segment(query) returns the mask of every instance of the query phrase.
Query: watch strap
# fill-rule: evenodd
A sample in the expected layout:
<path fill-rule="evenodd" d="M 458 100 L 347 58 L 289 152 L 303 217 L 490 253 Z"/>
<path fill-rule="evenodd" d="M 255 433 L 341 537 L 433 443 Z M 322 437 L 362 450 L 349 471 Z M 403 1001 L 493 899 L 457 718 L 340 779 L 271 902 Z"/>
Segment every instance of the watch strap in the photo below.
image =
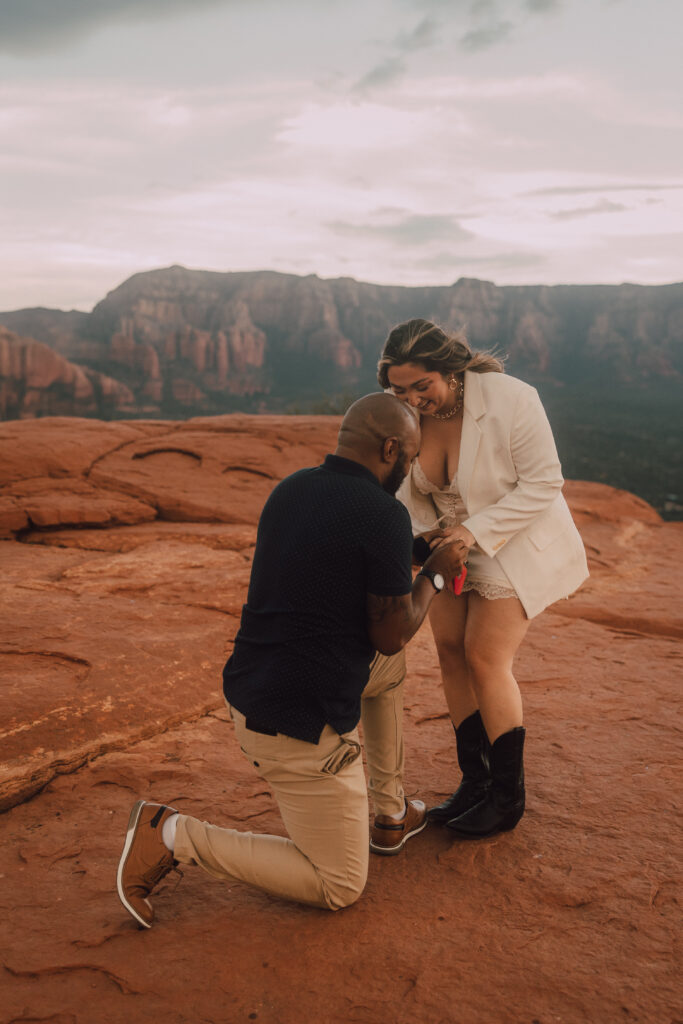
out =
<path fill-rule="evenodd" d="M 419 576 L 423 576 L 429 579 L 436 591 L 440 593 L 444 587 L 438 587 L 435 581 L 435 577 L 437 574 L 431 570 L 427 569 L 423 567 L 417 575 Z"/>

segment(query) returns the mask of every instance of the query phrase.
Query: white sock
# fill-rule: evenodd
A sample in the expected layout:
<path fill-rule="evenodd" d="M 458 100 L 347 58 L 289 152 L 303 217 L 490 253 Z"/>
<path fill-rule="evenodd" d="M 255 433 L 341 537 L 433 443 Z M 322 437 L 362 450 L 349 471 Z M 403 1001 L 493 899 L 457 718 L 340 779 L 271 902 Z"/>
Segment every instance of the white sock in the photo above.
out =
<path fill-rule="evenodd" d="M 179 815 L 176 813 L 167 818 L 164 823 L 162 829 L 162 840 L 167 849 L 172 853 L 174 852 L 174 848 L 177 824 Z"/>

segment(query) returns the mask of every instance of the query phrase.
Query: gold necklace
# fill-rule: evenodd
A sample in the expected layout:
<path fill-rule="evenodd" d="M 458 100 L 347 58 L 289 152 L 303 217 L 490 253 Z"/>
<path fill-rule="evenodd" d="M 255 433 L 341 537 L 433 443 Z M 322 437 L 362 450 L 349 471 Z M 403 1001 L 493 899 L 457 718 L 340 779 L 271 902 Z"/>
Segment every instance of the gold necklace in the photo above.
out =
<path fill-rule="evenodd" d="M 433 417 L 440 420 L 448 420 L 455 416 L 461 409 L 463 405 L 464 391 L 464 385 L 462 380 L 459 382 L 454 374 L 449 381 L 449 388 L 457 393 L 455 397 L 455 403 L 453 407 L 449 412 L 441 414 L 436 412 L 432 413 Z"/>

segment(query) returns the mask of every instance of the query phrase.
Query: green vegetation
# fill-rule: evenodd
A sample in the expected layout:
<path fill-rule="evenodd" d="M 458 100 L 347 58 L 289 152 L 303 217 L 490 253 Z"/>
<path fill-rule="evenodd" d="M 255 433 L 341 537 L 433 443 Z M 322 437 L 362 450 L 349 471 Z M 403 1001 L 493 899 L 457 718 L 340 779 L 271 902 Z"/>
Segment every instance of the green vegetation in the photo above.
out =
<path fill-rule="evenodd" d="M 596 481 L 633 492 L 648 501 L 667 519 L 683 520 L 683 406 L 679 381 L 661 379 L 643 386 L 592 387 L 537 385 L 552 425 L 565 476 L 569 478 Z"/>

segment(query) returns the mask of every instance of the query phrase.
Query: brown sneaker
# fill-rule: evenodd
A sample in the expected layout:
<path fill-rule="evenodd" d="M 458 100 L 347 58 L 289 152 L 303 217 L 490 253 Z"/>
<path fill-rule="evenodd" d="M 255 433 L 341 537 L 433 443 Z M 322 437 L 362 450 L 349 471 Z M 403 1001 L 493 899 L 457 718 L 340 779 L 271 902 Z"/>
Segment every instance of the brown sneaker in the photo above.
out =
<path fill-rule="evenodd" d="M 370 837 L 370 848 L 373 853 L 384 855 L 394 855 L 400 852 L 408 839 L 421 831 L 427 826 L 426 805 L 420 800 L 406 800 L 406 810 L 403 818 L 398 820 L 389 815 L 376 815 Z"/>
<path fill-rule="evenodd" d="M 162 840 L 162 828 L 166 818 L 178 812 L 173 808 L 140 800 L 133 807 L 129 818 L 125 843 L 118 867 L 117 886 L 119 897 L 124 906 L 140 925 L 150 928 L 154 917 L 153 908 L 147 898 L 155 887 L 175 866 L 176 862 Z"/>

